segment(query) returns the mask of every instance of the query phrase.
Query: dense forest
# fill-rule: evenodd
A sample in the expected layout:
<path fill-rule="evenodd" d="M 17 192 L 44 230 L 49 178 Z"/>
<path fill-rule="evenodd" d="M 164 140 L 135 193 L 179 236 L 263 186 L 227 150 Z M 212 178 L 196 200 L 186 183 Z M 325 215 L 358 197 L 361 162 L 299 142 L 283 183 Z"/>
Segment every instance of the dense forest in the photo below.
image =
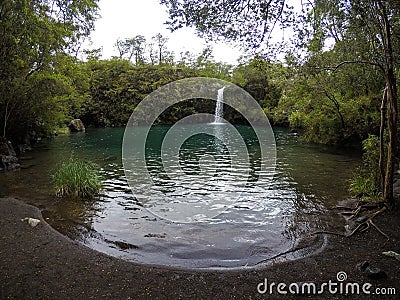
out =
<path fill-rule="evenodd" d="M 368 190 L 390 201 L 393 197 L 392 186 L 397 154 L 397 87 L 399 83 L 400 31 L 400 3 L 396 1 L 310 1 L 298 11 L 283 1 L 189 1 L 161 1 L 170 11 L 169 27 L 173 30 L 183 26 L 194 26 L 201 35 L 211 39 L 221 37 L 241 43 L 246 54 L 237 65 L 233 66 L 214 61 L 211 48 L 207 48 L 201 53 L 172 53 L 168 48 L 168 39 L 158 33 L 148 42 L 142 35 L 116 40 L 115 47 L 119 55 L 110 59 L 102 59 L 101 49 L 83 50 L 84 58 L 79 58 L 81 40 L 88 36 L 98 13 L 97 0 L 63 1 L 15 1 L 5 0 L 0 3 L 0 96 L 1 139 L 15 144 L 28 143 L 39 137 L 49 136 L 76 118 L 82 119 L 86 126 L 102 127 L 124 126 L 135 107 L 144 97 L 164 84 L 183 78 L 200 76 L 220 78 L 237 84 L 248 92 L 258 101 L 273 124 L 289 127 L 300 132 L 305 141 L 328 144 L 363 143 L 365 149 L 369 150 L 363 171 L 359 171 L 359 176 L 369 182 Z M 198 112 L 213 112 L 215 103 L 207 100 L 186 103 L 167 112 L 159 122 L 173 123 L 185 116 Z M 277 26 L 292 29 L 292 43 L 280 45 L 269 43 L 268 35 Z M 227 109 L 226 119 L 235 121 L 235 112 Z"/>

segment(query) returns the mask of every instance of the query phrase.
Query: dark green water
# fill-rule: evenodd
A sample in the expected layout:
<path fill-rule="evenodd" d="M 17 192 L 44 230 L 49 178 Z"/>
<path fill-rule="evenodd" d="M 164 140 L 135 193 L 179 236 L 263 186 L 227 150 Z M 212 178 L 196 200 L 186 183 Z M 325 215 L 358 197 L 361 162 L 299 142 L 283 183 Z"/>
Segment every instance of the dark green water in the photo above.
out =
<path fill-rule="evenodd" d="M 359 154 L 353 154 L 353 150 L 304 144 L 300 143 L 297 136 L 279 128 L 274 129 L 277 142 L 277 163 L 272 180 L 268 181 L 268 188 L 260 188 L 247 191 L 241 201 L 211 219 L 195 223 L 179 223 L 160 218 L 143 207 L 145 203 L 134 196 L 126 181 L 121 161 L 121 146 L 124 128 L 90 129 L 86 133 L 60 136 L 48 142 L 41 143 L 38 149 L 26 155 L 23 164 L 31 167 L 15 172 L 1 174 L 0 180 L 0 196 L 13 196 L 40 207 L 48 222 L 58 230 L 92 248 L 125 259 L 142 263 L 192 268 L 228 268 L 254 265 L 296 246 L 303 237 L 315 230 L 341 226 L 341 219 L 327 209 L 347 197 L 346 182 L 360 159 Z M 93 201 L 62 200 L 53 196 L 53 189 L 50 182 L 50 175 L 60 162 L 72 154 L 78 157 L 96 162 L 101 166 L 104 189 L 100 198 Z M 213 186 L 198 182 L 196 176 L 200 176 L 212 155 L 217 163 L 217 174 L 229 164 L 224 147 L 220 148 L 219 157 L 210 146 L 211 141 L 209 136 L 204 135 L 196 140 L 187 140 L 179 155 L 183 170 L 188 177 L 194 196 L 210 191 Z M 156 185 L 177 199 L 188 191 L 174 181 L 165 179 L 160 165 L 157 139 L 149 140 L 148 168 Z M 248 127 L 237 127 L 248 139 L 252 159 L 249 182 L 258 180 L 256 173 L 258 156 Z M 235 179 L 228 176 L 223 181 L 228 183 L 227 193 L 234 189 Z M 168 128 L 159 126 L 154 129 L 157 133 L 166 132 Z M 150 207 L 158 207 L 153 198 Z M 204 154 L 210 155 L 202 160 Z"/>

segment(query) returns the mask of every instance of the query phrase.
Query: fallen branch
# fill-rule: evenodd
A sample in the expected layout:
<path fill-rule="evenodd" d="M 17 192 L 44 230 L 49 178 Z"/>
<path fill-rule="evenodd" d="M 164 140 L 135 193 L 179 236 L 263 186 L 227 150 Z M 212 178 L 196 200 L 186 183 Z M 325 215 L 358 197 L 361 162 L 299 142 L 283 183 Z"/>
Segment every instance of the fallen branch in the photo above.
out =
<path fill-rule="evenodd" d="M 358 225 L 351 233 L 347 234 L 339 233 L 340 232 L 324 231 L 317 231 L 313 233 L 313 235 L 318 234 L 328 234 L 340 236 L 345 237 L 350 237 L 352 236 L 359 231 L 359 232 L 363 232 L 367 231 L 370 227 L 371 225 L 377 229 L 377 231 L 387 238 L 389 241 L 389 236 L 380 229 L 372 220 L 377 216 L 387 210 L 387 206 L 383 206 L 382 208 L 368 216 L 368 218 L 363 222 Z M 347 220 L 349 220 L 353 219 L 359 215 L 362 209 L 373 209 L 379 207 L 378 205 L 373 205 L 368 204 L 364 205 L 359 205 L 357 209 L 350 212 L 344 212 L 340 214 L 349 214 L 352 216 Z"/>
<path fill-rule="evenodd" d="M 369 219 L 372 219 L 381 213 L 387 210 L 387 207 L 385 206 L 383 206 L 380 210 L 374 213 Z"/>
<path fill-rule="evenodd" d="M 372 220 L 372 219 L 367 222 L 372 225 L 374 227 L 375 227 L 376 230 L 384 236 L 385 236 L 388 241 L 390 239 L 388 235 L 381 230 Z"/>
<path fill-rule="evenodd" d="M 353 213 L 349 219 L 350 220 L 358 216 L 362 208 L 362 206 L 359 206 Z"/>
<path fill-rule="evenodd" d="M 352 236 L 359 230 L 361 231 L 359 232 L 363 232 L 365 231 L 369 228 L 369 224 L 365 222 L 364 222 L 360 224 L 351 232 L 351 233 L 347 235 L 347 237 L 351 237 Z M 361 230 L 359 229 L 361 228 L 364 226 L 365 224 L 366 226 L 367 227 Z"/>

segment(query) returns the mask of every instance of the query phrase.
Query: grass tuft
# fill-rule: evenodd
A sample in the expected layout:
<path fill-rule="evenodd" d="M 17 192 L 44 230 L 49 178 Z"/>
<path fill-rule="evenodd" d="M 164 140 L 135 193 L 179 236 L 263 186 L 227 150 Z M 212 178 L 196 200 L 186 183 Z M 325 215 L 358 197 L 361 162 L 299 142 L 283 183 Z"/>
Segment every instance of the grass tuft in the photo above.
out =
<path fill-rule="evenodd" d="M 102 186 L 101 183 L 101 178 L 98 166 L 90 162 L 85 162 L 72 157 L 67 161 L 62 163 L 58 170 L 55 171 L 52 177 L 56 190 L 56 195 L 60 197 L 65 197 L 65 196 L 81 198 L 92 198 L 99 194 Z"/>
<path fill-rule="evenodd" d="M 56 129 L 56 133 L 58 134 L 65 135 L 70 134 L 70 131 L 68 127 L 64 126 L 62 127 L 60 127 Z"/>

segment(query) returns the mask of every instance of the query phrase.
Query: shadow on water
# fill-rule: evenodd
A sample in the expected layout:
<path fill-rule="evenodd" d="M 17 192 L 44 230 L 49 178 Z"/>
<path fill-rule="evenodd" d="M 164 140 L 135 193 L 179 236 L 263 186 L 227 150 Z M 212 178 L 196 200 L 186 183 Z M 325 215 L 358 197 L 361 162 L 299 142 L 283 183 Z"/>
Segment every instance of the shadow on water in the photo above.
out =
<path fill-rule="evenodd" d="M 13 196 L 39 207 L 47 221 L 59 231 L 92 248 L 127 260 L 150 264 L 189 268 L 233 268 L 256 265 L 303 243 L 302 237 L 317 229 L 330 229 L 342 226 L 342 220 L 327 209 L 347 197 L 346 182 L 360 159 L 359 153 L 350 149 L 317 146 L 299 143 L 297 136 L 279 128 L 274 129 L 277 141 L 277 163 L 274 178 L 267 189 L 248 190 L 241 201 L 219 215 L 207 221 L 186 224 L 174 222 L 159 218 L 144 208 L 142 203 L 138 202 L 127 184 L 121 162 L 121 145 L 124 129 L 120 128 L 90 129 L 85 133 L 61 136 L 41 144 L 33 153 L 29 153 L 23 163 L 31 166 L 16 172 L 4 173 L 0 176 L 1 196 Z M 95 162 L 101 167 L 104 189 L 100 197 L 92 201 L 69 200 L 56 198 L 50 181 L 51 172 L 71 153 L 78 157 Z M 230 164 L 224 145 L 218 144 L 215 154 L 208 151 L 209 144 L 216 142 L 215 137 L 205 135 L 198 140 L 187 139 L 180 152 L 180 160 L 189 177 L 199 175 L 209 156 L 219 164 L 219 171 Z M 149 170 L 165 189 L 174 193 L 185 190 L 174 182 L 162 177 L 158 144 L 163 133 L 169 129 L 165 125 L 154 128 L 157 137 L 149 141 Z M 257 181 L 257 160 L 260 156 L 259 148 L 246 127 L 237 127 L 241 134 L 248 135 L 247 143 L 253 172 L 248 181 Z M 191 184 L 194 195 L 207 191 L 207 187 L 199 186 L 193 179 Z M 314 251 L 323 241 L 313 239 L 307 250 Z M 234 179 L 225 174 L 227 181 L 232 183 L 229 188 L 235 189 Z"/>

